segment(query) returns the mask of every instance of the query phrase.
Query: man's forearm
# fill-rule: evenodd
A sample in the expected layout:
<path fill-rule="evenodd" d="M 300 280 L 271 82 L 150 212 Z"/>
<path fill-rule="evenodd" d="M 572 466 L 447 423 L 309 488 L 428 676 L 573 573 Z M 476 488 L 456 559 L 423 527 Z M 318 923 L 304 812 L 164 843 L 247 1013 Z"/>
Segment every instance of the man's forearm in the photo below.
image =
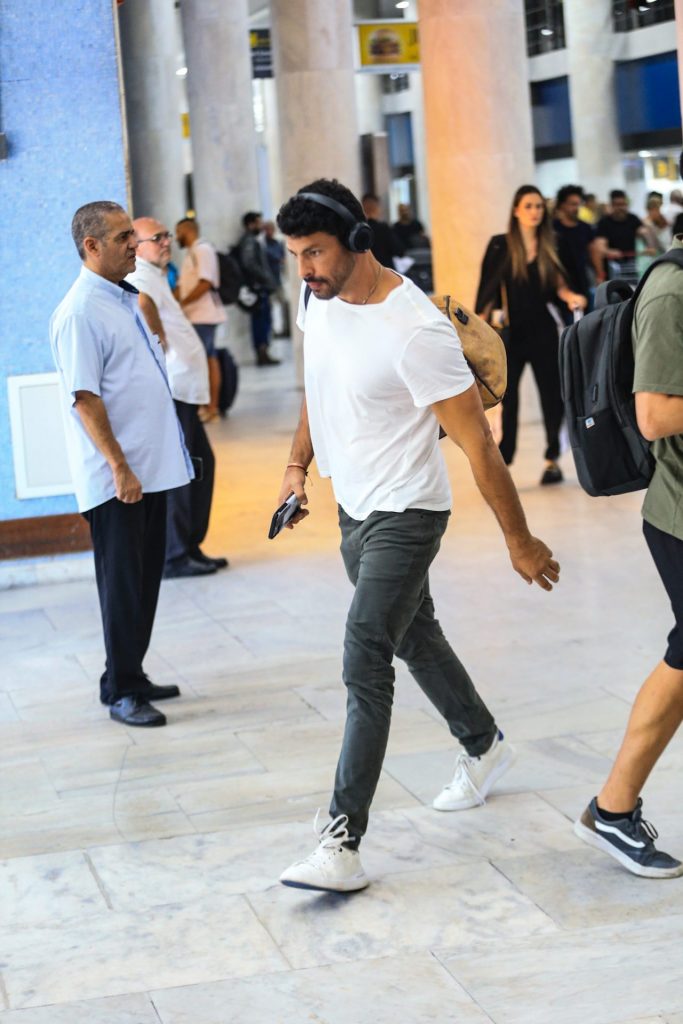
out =
<path fill-rule="evenodd" d="M 140 308 L 151 331 L 158 336 L 164 350 L 166 350 L 167 346 L 165 331 L 160 316 L 157 306 L 153 299 L 145 293 L 140 292 L 138 300 Z"/>
<path fill-rule="evenodd" d="M 304 397 L 301 408 L 299 420 L 294 436 L 289 458 L 289 463 L 298 463 L 307 469 L 313 459 L 314 453 L 311 438 L 308 418 L 306 398 Z"/>
<path fill-rule="evenodd" d="M 511 550 L 529 540 L 529 532 L 525 515 L 514 484 L 493 437 L 489 434 L 487 438 L 477 450 L 467 452 L 475 482 L 480 492 L 493 512 L 504 535 L 507 546 Z"/>
<path fill-rule="evenodd" d="M 637 420 L 639 428 L 646 439 L 652 441 L 671 436 L 683 434 L 683 396 L 675 396 L 646 392 L 638 392 L 635 399 Z"/>
<path fill-rule="evenodd" d="M 104 404 L 101 398 L 90 392 L 80 391 L 76 393 L 75 407 L 89 437 L 113 470 L 128 464 L 123 451 L 113 433 Z"/>
<path fill-rule="evenodd" d="M 212 283 L 204 279 L 201 279 L 193 289 L 185 296 L 180 299 L 180 305 L 184 306 L 197 300 L 213 288 Z"/>

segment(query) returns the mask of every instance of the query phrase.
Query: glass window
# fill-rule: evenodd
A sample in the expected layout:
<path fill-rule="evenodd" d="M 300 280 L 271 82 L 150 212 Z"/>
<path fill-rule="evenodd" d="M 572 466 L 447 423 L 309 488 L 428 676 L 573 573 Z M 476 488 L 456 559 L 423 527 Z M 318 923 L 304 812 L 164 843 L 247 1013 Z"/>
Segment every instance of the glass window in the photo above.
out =
<path fill-rule="evenodd" d="M 615 32 L 625 32 L 663 22 L 674 20 L 675 16 L 674 4 L 676 0 L 613 0 L 613 23 Z"/>
<path fill-rule="evenodd" d="M 525 0 L 525 5 L 527 40 L 527 52 L 530 56 L 565 48 L 566 44 L 565 38 L 562 0 Z"/>

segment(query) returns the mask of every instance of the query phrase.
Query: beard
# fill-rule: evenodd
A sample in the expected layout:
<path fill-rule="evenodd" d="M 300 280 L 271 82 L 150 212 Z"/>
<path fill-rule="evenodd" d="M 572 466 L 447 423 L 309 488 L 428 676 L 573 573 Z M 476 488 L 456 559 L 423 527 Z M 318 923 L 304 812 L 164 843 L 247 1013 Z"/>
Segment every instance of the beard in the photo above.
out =
<path fill-rule="evenodd" d="M 304 278 L 304 282 L 310 286 L 316 285 L 312 290 L 316 298 L 324 301 L 328 301 L 338 296 L 348 281 L 355 266 L 355 260 L 349 252 L 343 263 L 326 277 L 310 275 Z"/>

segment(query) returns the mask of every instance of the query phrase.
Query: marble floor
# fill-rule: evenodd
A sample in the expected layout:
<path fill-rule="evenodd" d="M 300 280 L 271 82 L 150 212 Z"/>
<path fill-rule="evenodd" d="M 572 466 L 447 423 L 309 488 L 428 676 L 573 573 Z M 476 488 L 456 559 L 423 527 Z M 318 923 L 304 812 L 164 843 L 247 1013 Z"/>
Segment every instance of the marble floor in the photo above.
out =
<path fill-rule="evenodd" d="M 0 1024 L 454 1024 L 683 1024 L 683 881 L 640 881 L 576 840 L 570 826 L 607 772 L 640 682 L 662 653 L 671 613 L 640 534 L 639 495 L 596 501 L 580 492 L 566 456 L 567 483 L 551 490 L 538 487 L 542 442 L 538 426 L 525 426 L 514 472 L 533 530 L 550 542 L 563 566 L 562 584 L 550 595 L 527 587 L 509 568 L 503 541 L 457 450 L 446 448 L 457 508 L 433 573 L 433 589 L 443 626 L 520 756 L 484 809 L 440 815 L 429 804 L 451 772 L 455 751 L 447 730 L 400 665 L 390 746 L 362 854 L 372 886 L 350 898 L 300 892 L 277 884 L 279 871 L 312 848 L 314 813 L 327 804 L 345 714 L 339 652 L 350 589 L 340 562 L 330 483 L 312 477 L 308 522 L 272 542 L 265 539 L 299 402 L 286 344 L 280 369 L 243 369 L 241 393 L 230 418 L 209 427 L 218 458 L 218 482 L 207 552 L 230 556 L 231 568 L 210 579 L 165 581 L 147 669 L 156 682 L 179 683 L 183 698 L 165 705 L 169 728 L 147 732 L 112 724 L 96 699 L 96 683 L 103 657 L 97 601 L 89 558 L 80 561 L 80 577 L 0 590 Z M 662 848 L 683 855 L 683 735 L 665 753 L 645 793 L 646 814 L 660 830 Z"/>

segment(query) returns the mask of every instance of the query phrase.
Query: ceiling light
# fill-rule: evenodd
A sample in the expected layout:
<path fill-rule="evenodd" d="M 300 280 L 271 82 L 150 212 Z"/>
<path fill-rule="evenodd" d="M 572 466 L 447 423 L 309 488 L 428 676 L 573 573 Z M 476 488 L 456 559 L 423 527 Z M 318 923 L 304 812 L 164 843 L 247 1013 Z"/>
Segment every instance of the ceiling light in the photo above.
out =
<path fill-rule="evenodd" d="M 188 68 L 186 67 L 182 67 L 178 69 L 177 68 L 176 74 L 178 77 L 182 77 L 183 78 L 187 76 L 188 72 Z"/>
<path fill-rule="evenodd" d="M 540 30 L 540 34 L 544 36 L 553 36 L 554 34 L 554 30 L 550 28 L 546 27 L 545 27 Z"/>
<path fill-rule="evenodd" d="M 409 4 L 409 0 L 399 0 L 395 5 L 397 9 L 404 9 L 408 8 Z"/>
<path fill-rule="evenodd" d="M 641 150 L 637 152 L 639 157 L 644 159 L 651 158 L 653 155 L 651 151 L 645 150 Z"/>

